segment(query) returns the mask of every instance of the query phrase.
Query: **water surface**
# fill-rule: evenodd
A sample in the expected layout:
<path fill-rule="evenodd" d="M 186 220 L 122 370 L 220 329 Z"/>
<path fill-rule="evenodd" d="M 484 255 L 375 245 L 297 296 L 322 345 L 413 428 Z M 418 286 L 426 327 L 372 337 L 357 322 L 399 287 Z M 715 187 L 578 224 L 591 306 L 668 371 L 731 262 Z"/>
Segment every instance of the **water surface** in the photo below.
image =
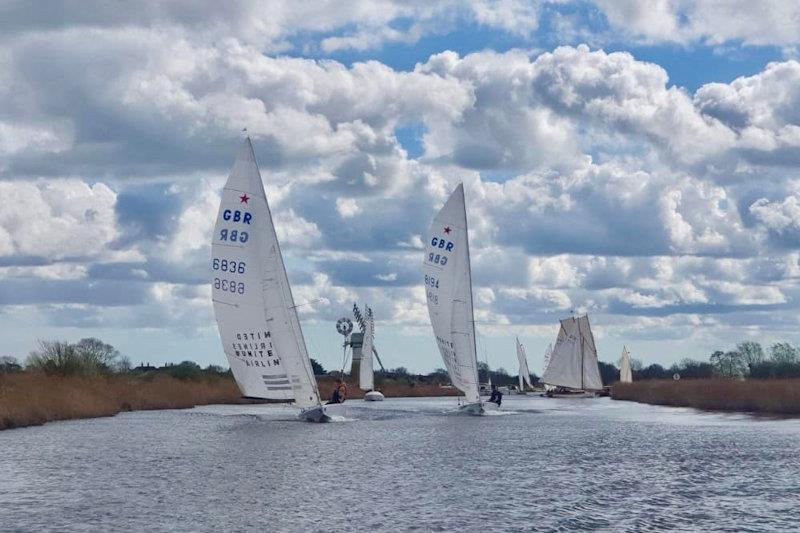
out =
<path fill-rule="evenodd" d="M 435 531 L 796 531 L 800 522 L 800 421 L 759 419 L 745 415 L 714 414 L 601 399 L 553 399 L 507 396 L 501 412 L 484 418 L 454 415 L 455 399 L 390 399 L 381 403 L 349 402 L 345 420 L 322 425 L 299 422 L 287 406 L 209 406 L 186 410 L 125 413 L 112 418 L 51 423 L 44 426 L 0 432 L 0 531 L 401 531 L 406 530 Z"/>

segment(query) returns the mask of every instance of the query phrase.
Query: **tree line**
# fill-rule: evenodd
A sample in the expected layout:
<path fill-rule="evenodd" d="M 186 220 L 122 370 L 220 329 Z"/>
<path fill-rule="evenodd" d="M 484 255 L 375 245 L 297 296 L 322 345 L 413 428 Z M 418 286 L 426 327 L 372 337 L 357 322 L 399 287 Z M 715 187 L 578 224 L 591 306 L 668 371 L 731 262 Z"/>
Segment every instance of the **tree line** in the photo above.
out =
<path fill-rule="evenodd" d="M 134 367 L 128 357 L 121 354 L 115 347 L 96 338 L 85 338 L 75 342 L 55 340 L 39 340 L 37 348 L 31 351 L 22 364 L 13 356 L 0 356 L 0 373 L 20 372 L 24 371 L 39 372 L 56 376 L 88 376 L 129 374 L 147 377 L 162 374 L 185 380 L 194 380 L 224 376 L 230 374 L 229 370 L 216 365 L 210 365 L 204 368 L 192 361 L 186 360 L 178 364 L 170 363 L 158 367 L 143 363 Z"/>
<path fill-rule="evenodd" d="M 652 364 L 645 367 L 638 359 L 632 359 L 631 363 L 634 380 L 661 379 L 672 379 L 676 374 L 681 378 L 709 378 L 714 377 L 768 379 L 800 377 L 800 348 L 786 342 L 773 343 L 767 352 L 759 342 L 745 341 L 737 344 L 734 349 L 726 351 L 717 350 L 712 353 L 707 361 L 700 361 L 687 358 L 666 368 L 658 364 Z M 619 379 L 619 371 L 614 365 L 600 362 L 601 372 L 604 383 L 611 383 Z"/>

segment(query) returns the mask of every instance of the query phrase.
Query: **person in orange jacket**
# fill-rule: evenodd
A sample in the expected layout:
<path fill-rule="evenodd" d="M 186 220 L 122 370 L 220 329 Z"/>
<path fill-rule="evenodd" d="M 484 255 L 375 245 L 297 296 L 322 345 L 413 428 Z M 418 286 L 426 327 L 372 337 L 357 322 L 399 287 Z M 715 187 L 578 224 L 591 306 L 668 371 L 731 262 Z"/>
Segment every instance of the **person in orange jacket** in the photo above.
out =
<path fill-rule="evenodd" d="M 330 399 L 327 403 L 332 404 L 342 403 L 346 400 L 347 394 L 347 387 L 341 378 L 336 378 L 336 385 Z"/>

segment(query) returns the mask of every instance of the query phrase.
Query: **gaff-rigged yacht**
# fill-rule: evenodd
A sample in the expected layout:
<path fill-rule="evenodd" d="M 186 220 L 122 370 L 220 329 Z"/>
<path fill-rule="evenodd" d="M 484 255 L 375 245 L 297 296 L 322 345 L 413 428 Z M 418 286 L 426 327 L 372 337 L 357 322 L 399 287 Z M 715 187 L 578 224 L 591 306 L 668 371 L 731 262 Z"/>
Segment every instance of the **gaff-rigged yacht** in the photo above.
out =
<path fill-rule="evenodd" d="M 430 318 L 437 344 L 453 385 L 465 394 L 465 404 L 459 409 L 469 414 L 480 415 L 485 412 L 484 405 L 480 400 L 473 309 L 472 287 L 467 225 L 463 184 L 459 184 L 440 211 L 436 215 L 428 231 L 423 267 L 426 296 Z"/>
<path fill-rule="evenodd" d="M 532 389 L 533 387 L 530 377 L 530 373 L 525 352 L 524 347 L 520 342 L 518 338 L 516 338 L 516 350 L 519 363 L 519 373 L 518 377 L 519 381 L 519 394 L 525 394 L 525 385 Z"/>
<path fill-rule="evenodd" d="M 633 383 L 632 373 L 632 369 L 631 365 L 630 356 L 626 346 L 623 346 L 623 350 L 619 364 L 620 366 L 620 383 Z"/>
<path fill-rule="evenodd" d="M 301 408 L 300 419 L 319 423 L 330 421 L 329 407 L 322 404 L 293 299 L 277 237 L 251 141 L 248 136 L 234 164 L 223 190 L 220 206 L 212 240 L 212 299 L 222 344 L 237 384 L 244 397 L 292 402 Z"/>
<path fill-rule="evenodd" d="M 603 386 L 600 374 L 596 349 L 587 314 L 583 316 L 566 318 L 560 321 L 560 327 L 556 342 L 541 380 L 545 384 L 556 388 L 547 391 L 546 395 L 552 397 L 594 397 L 597 391 L 602 391 Z"/>

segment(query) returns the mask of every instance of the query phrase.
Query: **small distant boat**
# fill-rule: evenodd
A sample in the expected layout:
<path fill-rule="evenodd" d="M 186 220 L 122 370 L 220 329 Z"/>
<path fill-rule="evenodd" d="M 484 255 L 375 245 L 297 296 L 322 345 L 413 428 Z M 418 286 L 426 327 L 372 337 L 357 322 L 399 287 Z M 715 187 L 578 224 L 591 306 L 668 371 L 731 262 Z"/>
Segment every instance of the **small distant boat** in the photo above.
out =
<path fill-rule="evenodd" d="M 589 322 L 588 315 L 577 317 L 571 317 L 560 321 L 560 329 L 546 369 L 542 378 L 542 382 L 554 388 L 543 394 L 549 397 L 595 397 L 598 391 L 603 391 L 603 385 L 599 370 L 596 348 Z"/>
<path fill-rule="evenodd" d="M 462 412 L 480 416 L 485 413 L 484 403 L 480 400 L 477 361 L 477 355 L 474 322 L 471 273 L 465 201 L 463 184 L 459 184 L 432 222 L 428 232 L 423 268 L 426 297 L 431 323 L 439 350 L 454 386 L 464 393 L 466 404 L 461 406 Z"/>
<path fill-rule="evenodd" d="M 363 390 L 367 391 L 364 396 L 364 401 L 384 401 L 384 396 L 381 392 L 374 390 L 373 348 L 374 344 L 374 318 L 371 307 L 366 306 L 366 315 L 363 322 L 364 326 L 362 352 L 359 370 L 359 387 Z"/>
<path fill-rule="evenodd" d="M 624 345 L 621 357 L 619 362 L 620 368 L 620 383 L 633 383 L 630 355 L 628 351 L 626 346 Z"/>
<path fill-rule="evenodd" d="M 328 422 L 333 408 L 322 404 L 303 336 L 276 233 L 251 141 L 248 136 L 224 187 L 212 241 L 212 300 L 222 344 L 237 385 L 245 397 L 292 402 L 301 408 L 300 418 L 307 421 Z"/>
<path fill-rule="evenodd" d="M 519 372 L 518 376 L 519 382 L 518 394 L 525 394 L 525 385 L 532 389 L 533 387 L 530 377 L 530 373 L 524 348 L 517 336 L 516 341 L 516 350 L 519 363 Z"/>

